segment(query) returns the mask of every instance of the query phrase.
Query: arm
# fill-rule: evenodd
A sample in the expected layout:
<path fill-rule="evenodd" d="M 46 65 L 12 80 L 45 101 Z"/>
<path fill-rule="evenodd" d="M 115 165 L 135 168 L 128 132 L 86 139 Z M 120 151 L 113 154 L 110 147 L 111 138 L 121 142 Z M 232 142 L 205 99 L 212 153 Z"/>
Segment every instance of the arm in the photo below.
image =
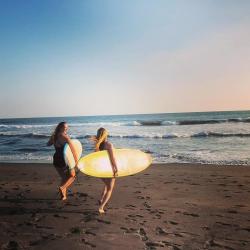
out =
<path fill-rule="evenodd" d="M 69 136 L 67 135 L 63 135 L 63 137 L 66 141 L 68 143 L 73 155 L 75 162 L 76 166 L 78 162 L 78 158 L 76 152 L 76 151 L 73 144 L 72 143 L 72 142 Z"/>
<path fill-rule="evenodd" d="M 114 177 L 118 175 L 118 171 L 116 161 L 114 156 L 114 152 L 113 149 L 114 149 L 111 143 L 107 143 L 107 149 L 111 163 L 113 172 L 114 173 Z"/>
<path fill-rule="evenodd" d="M 50 146 L 54 144 L 54 139 L 53 135 L 52 135 L 47 143 L 47 146 Z"/>

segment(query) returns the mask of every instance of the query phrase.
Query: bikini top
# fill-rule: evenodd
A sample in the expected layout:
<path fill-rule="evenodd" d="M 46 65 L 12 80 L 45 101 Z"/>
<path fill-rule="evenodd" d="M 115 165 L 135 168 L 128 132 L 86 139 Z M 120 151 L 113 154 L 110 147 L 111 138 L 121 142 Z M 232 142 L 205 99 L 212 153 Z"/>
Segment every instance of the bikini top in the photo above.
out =
<path fill-rule="evenodd" d="M 102 142 L 99 147 L 100 152 L 101 151 L 106 150 L 105 147 L 105 142 Z"/>
<path fill-rule="evenodd" d="M 56 149 L 59 148 L 57 149 L 62 148 L 65 146 L 66 142 L 59 141 L 61 140 L 59 138 L 56 142 L 55 140 L 54 146 Z"/>

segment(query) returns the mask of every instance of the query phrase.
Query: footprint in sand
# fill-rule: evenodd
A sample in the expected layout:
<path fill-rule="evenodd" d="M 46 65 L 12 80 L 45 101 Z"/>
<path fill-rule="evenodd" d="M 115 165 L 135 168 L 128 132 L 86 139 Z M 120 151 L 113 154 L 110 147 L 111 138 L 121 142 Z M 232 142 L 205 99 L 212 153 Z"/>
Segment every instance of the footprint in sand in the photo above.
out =
<path fill-rule="evenodd" d="M 172 243 L 173 242 L 163 241 L 161 242 L 165 244 L 165 246 L 167 246 L 171 247 L 171 250 L 183 250 L 183 248 L 179 248 L 178 246 L 180 246 L 180 245 Z"/>
<path fill-rule="evenodd" d="M 216 224 L 224 226 L 233 227 L 237 227 L 238 229 L 239 226 L 235 224 L 226 223 L 222 222 L 215 222 Z"/>
<path fill-rule="evenodd" d="M 93 232 L 89 230 L 86 230 L 85 233 L 86 234 L 94 236 L 95 236 L 97 235 Z"/>
<path fill-rule="evenodd" d="M 68 217 L 59 215 L 60 214 L 54 214 L 53 216 L 56 218 L 68 219 Z"/>
<path fill-rule="evenodd" d="M 34 216 L 33 218 L 35 219 L 32 219 L 36 222 L 39 222 L 43 219 L 47 217 L 45 216 Z"/>
<path fill-rule="evenodd" d="M 84 222 L 88 222 L 93 221 L 95 220 L 97 215 L 98 215 L 97 212 L 92 212 L 84 211 L 83 214 L 84 218 L 83 219 Z"/>
<path fill-rule="evenodd" d="M 216 247 L 229 250 L 233 250 L 235 249 L 230 247 L 215 241 L 214 239 L 210 239 L 212 240 L 207 240 L 204 245 L 204 249 L 210 249 L 212 247 Z"/>
<path fill-rule="evenodd" d="M 146 245 L 148 247 L 150 248 L 148 249 L 156 249 L 156 247 L 165 247 L 165 244 L 161 242 L 146 242 L 145 246 Z"/>
<path fill-rule="evenodd" d="M 97 219 L 98 222 L 106 224 L 111 224 L 111 222 L 106 220 L 101 219 Z"/>
<path fill-rule="evenodd" d="M 138 214 L 134 215 L 133 214 L 129 214 L 128 217 L 134 218 L 139 217 L 139 218 L 143 218 L 144 216 Z"/>
<path fill-rule="evenodd" d="M 156 227 L 156 229 L 155 230 L 157 235 L 167 235 L 168 234 L 166 230 L 160 227 Z"/>
<path fill-rule="evenodd" d="M 140 191 L 136 191 L 133 193 L 139 194 L 142 192 Z"/>
<path fill-rule="evenodd" d="M 133 210 L 137 207 L 131 204 L 127 204 L 126 206 L 125 204 L 125 208 L 129 208 L 129 209 Z"/>
<path fill-rule="evenodd" d="M 153 218 L 156 219 L 161 219 L 161 215 L 159 214 L 155 214 Z"/>
<path fill-rule="evenodd" d="M 90 247 L 94 248 L 97 246 L 89 242 L 85 239 L 83 237 L 82 241 L 85 245 L 89 245 Z"/>
<path fill-rule="evenodd" d="M 165 182 L 163 183 L 165 184 L 171 184 L 173 182 L 167 181 Z"/>
<path fill-rule="evenodd" d="M 199 215 L 197 214 L 185 212 L 183 212 L 183 216 L 184 215 L 195 217 L 199 217 Z"/>
<path fill-rule="evenodd" d="M 238 204 L 234 206 L 237 207 L 242 208 L 247 206 L 241 204 Z"/>
<path fill-rule="evenodd" d="M 124 232 L 125 234 L 129 234 L 138 235 L 142 241 L 147 241 L 148 239 L 146 232 L 144 229 L 145 228 L 138 228 L 140 229 L 132 228 L 121 227 L 121 228 Z"/>
<path fill-rule="evenodd" d="M 50 234 L 42 236 L 42 238 L 46 237 L 44 238 L 52 240 L 63 238 L 63 236 L 53 233 Z"/>
<path fill-rule="evenodd" d="M 180 224 L 174 221 L 170 221 L 168 222 L 173 225 L 177 225 Z"/>
<path fill-rule="evenodd" d="M 145 199 L 145 197 L 141 196 L 137 196 L 137 199 Z"/>
<path fill-rule="evenodd" d="M 144 207 L 149 208 L 151 208 L 151 205 L 146 202 L 143 203 Z"/>
<path fill-rule="evenodd" d="M 43 239 L 39 239 L 37 240 L 33 240 L 29 242 L 29 246 L 38 246 L 41 242 L 42 244 Z"/>
<path fill-rule="evenodd" d="M 220 186 L 224 186 L 224 187 L 228 185 L 225 185 L 227 184 L 221 183 L 217 185 Z"/>
<path fill-rule="evenodd" d="M 236 214 L 239 213 L 235 210 L 229 210 L 227 212 L 232 214 Z"/>
<path fill-rule="evenodd" d="M 70 230 L 71 233 L 74 234 L 80 234 L 82 232 L 81 228 L 77 227 L 72 227 Z"/>
<path fill-rule="evenodd" d="M 20 249 L 20 247 L 17 241 L 12 240 L 6 243 L 1 246 L 1 249 L 6 250 L 16 250 Z"/>
<path fill-rule="evenodd" d="M 138 221 L 134 218 L 129 217 L 125 217 L 125 218 L 127 221 L 131 221 L 135 222 Z"/>
<path fill-rule="evenodd" d="M 246 228 L 240 228 L 240 230 L 246 231 L 250 233 L 250 227 Z"/>
<path fill-rule="evenodd" d="M 35 225 L 36 228 L 43 229 L 55 229 L 53 227 L 47 226 L 41 226 Z"/>
<path fill-rule="evenodd" d="M 79 192 L 76 192 L 76 196 L 77 195 L 80 197 L 88 197 L 88 194 Z"/>

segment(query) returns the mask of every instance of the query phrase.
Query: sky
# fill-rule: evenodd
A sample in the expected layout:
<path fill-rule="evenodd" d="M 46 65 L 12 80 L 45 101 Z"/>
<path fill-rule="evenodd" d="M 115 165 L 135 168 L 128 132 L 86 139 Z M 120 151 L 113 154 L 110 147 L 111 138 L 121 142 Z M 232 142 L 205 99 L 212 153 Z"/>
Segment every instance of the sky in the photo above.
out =
<path fill-rule="evenodd" d="M 0 0 L 0 118 L 18 117 L 66 116 L 182 112 L 226 110 L 250 110 L 250 1 L 246 0 L 188 0 L 156 0 L 152 1 L 148 0 L 30 0 L 25 1 L 15 0 Z"/>

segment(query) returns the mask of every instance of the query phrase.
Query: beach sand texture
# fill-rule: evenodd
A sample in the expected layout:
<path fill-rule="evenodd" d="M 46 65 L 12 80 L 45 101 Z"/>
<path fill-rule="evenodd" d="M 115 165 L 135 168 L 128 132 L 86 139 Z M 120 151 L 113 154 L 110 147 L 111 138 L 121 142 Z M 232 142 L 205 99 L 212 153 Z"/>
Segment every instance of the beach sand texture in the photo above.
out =
<path fill-rule="evenodd" d="M 188 164 L 155 164 L 143 172 L 134 176 L 119 178 L 105 215 L 98 215 L 97 211 L 98 207 L 97 203 L 102 189 L 102 183 L 99 179 L 86 176 L 80 173 L 78 180 L 72 186 L 66 202 L 61 201 L 57 195 L 57 187 L 60 180 L 52 165 L 48 164 L 30 164 L 0 163 L 0 169 L 1 173 L 0 178 L 0 245 L 2 249 L 113 249 L 169 249 L 173 250 L 206 249 L 250 250 L 250 168 L 246 166 L 211 166 Z"/>

